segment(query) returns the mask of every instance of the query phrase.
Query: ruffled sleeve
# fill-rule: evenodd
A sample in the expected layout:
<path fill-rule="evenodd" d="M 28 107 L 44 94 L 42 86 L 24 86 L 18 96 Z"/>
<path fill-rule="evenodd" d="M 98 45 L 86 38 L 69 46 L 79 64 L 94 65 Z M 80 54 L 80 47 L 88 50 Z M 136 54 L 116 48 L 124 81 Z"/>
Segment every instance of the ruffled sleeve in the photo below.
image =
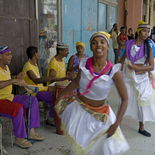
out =
<path fill-rule="evenodd" d="M 112 78 L 116 72 L 117 72 L 121 70 L 121 64 L 119 63 L 117 64 L 115 64 L 112 68 L 111 72 L 109 76 Z"/>
<path fill-rule="evenodd" d="M 84 69 L 86 64 L 87 59 L 88 58 L 82 58 L 80 61 L 79 67 L 82 71 L 83 67 Z"/>

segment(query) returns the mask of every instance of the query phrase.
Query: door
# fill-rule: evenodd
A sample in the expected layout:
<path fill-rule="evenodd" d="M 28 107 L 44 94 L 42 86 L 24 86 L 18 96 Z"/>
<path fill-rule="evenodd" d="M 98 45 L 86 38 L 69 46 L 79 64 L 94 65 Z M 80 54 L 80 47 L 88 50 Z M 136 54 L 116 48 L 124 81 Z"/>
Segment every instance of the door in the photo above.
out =
<path fill-rule="evenodd" d="M 98 12 L 99 16 L 98 17 L 98 30 L 101 31 L 107 31 L 107 5 L 103 3 L 99 3 L 99 7 Z"/>
<path fill-rule="evenodd" d="M 86 50 L 85 52 L 89 55 L 91 55 L 89 44 L 89 41 L 91 34 L 97 30 L 97 1 L 95 0 L 71 0 L 73 1 L 66 0 L 62 0 L 62 41 L 68 44 L 70 53 L 68 58 L 72 55 L 76 53 L 75 43 L 78 41 L 82 41 L 86 43 Z"/>
<path fill-rule="evenodd" d="M 89 41 L 92 34 L 97 31 L 97 6 L 98 8 L 97 3 L 97 1 L 93 0 L 83 0 L 82 3 L 82 41 L 86 43 L 86 52 L 90 57 L 92 54 L 92 52 L 90 50 L 90 45 Z"/>
<path fill-rule="evenodd" d="M 27 58 L 26 53 L 26 48 L 31 45 L 37 46 L 37 23 L 35 19 L 35 0 L 12 0 L 14 1 L 6 0 L 0 0 L 0 46 L 5 46 L 3 45 L 10 46 L 8 47 L 12 50 L 13 58 L 10 67 L 12 73 L 15 74 L 21 71 L 24 64 Z"/>
<path fill-rule="evenodd" d="M 69 55 L 67 59 L 68 60 L 72 54 L 76 53 L 75 43 L 78 41 L 81 41 L 81 0 L 72 0 L 72 2 L 68 0 L 62 0 L 62 40 L 63 42 L 68 44 L 69 46 Z"/>

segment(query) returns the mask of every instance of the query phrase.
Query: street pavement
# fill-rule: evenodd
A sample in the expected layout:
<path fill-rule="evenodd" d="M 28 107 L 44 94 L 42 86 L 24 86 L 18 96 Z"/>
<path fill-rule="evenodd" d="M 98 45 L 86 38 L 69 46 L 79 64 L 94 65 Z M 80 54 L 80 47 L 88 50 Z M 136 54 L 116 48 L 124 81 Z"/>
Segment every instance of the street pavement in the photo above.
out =
<path fill-rule="evenodd" d="M 42 127 L 37 131 L 41 134 L 46 137 L 46 140 L 42 142 L 38 142 L 34 143 L 32 147 L 28 149 L 20 149 L 20 148 L 16 146 L 10 147 L 11 143 L 11 141 L 8 134 L 3 135 L 3 140 L 4 146 L 10 155 L 73 155 L 72 151 L 71 150 L 71 145 L 68 140 L 64 136 L 60 136 L 56 134 L 55 133 L 55 128 L 50 126 L 45 125 L 42 121 Z M 130 147 L 130 150 L 123 155 L 155 155 L 155 123 L 145 123 L 146 130 L 150 131 L 152 133 L 152 137 L 151 138 L 145 137 L 139 134 L 138 131 L 138 122 L 129 117 L 125 117 L 122 122 L 121 125 L 122 130 L 129 143 Z M 115 88 L 113 88 L 110 94 L 109 100 L 113 110 L 115 111 L 116 113 L 119 106 L 119 98 L 117 93 L 116 92 Z"/>

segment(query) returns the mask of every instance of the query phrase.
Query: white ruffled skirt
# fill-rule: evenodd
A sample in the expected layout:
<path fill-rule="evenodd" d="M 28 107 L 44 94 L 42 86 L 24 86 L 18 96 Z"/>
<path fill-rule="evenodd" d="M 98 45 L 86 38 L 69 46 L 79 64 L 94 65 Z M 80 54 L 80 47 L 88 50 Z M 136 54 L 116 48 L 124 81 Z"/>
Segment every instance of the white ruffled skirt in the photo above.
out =
<path fill-rule="evenodd" d="M 123 74 L 125 83 L 127 88 L 129 100 L 128 102 L 128 106 L 125 115 L 130 116 L 137 120 L 141 122 L 150 121 L 154 122 L 155 120 L 155 89 L 152 88 L 151 82 L 148 76 L 148 73 L 147 73 L 136 75 L 134 71 L 129 70 L 126 65 Z"/>
<path fill-rule="evenodd" d="M 62 123 L 63 129 L 66 134 L 71 141 L 73 145 L 73 149 L 76 155 L 111 155 L 118 154 L 126 152 L 129 148 L 129 146 L 121 131 L 120 127 L 118 127 L 118 128 L 113 136 L 108 138 L 106 132 L 111 125 L 115 122 L 116 118 L 114 113 L 110 107 L 110 113 L 106 122 L 102 122 L 102 121 L 96 119 L 93 115 L 89 113 L 79 104 L 77 100 L 75 100 L 70 104 L 66 107 L 61 116 Z"/>

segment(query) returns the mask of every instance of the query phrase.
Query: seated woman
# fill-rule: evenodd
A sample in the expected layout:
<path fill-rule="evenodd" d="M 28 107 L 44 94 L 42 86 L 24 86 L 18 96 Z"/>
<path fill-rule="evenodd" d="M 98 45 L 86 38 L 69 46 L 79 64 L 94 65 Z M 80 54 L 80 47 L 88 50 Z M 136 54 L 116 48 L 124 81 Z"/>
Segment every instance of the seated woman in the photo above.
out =
<path fill-rule="evenodd" d="M 24 77 L 25 82 L 29 85 L 31 85 L 37 88 L 38 88 L 38 90 L 35 94 L 38 100 L 39 101 L 43 101 L 49 105 L 50 106 L 50 110 L 49 114 L 50 120 L 53 117 L 53 109 L 54 95 L 53 97 L 52 92 L 49 91 L 47 86 L 43 86 L 43 83 L 50 82 L 52 82 L 52 78 L 48 76 L 49 77 L 40 77 L 40 74 L 39 69 L 37 64 L 39 59 L 38 51 L 37 47 L 36 47 L 31 46 L 27 48 L 26 52 L 28 59 L 28 60 L 25 64 L 23 68 L 23 72 L 26 73 L 25 78 Z M 48 124 L 49 120 L 46 121 Z"/>
<path fill-rule="evenodd" d="M 127 107 L 128 101 L 127 91 L 120 71 L 121 65 L 119 64 L 114 65 L 107 59 L 109 44 L 110 35 L 105 32 L 96 32 L 91 36 L 90 41 L 90 46 L 93 53 L 92 57 L 81 60 L 79 66 L 80 70 L 78 74 L 76 79 L 72 81 L 69 86 L 65 88 L 63 92 L 58 96 L 56 103 L 57 103 L 55 108 L 61 116 L 62 122 L 62 127 L 67 136 L 69 136 L 72 141 L 73 147 L 76 154 L 91 155 L 103 155 L 117 154 L 125 152 L 129 147 L 123 135 L 119 126 L 120 123 Z M 118 111 L 117 118 L 108 103 L 107 105 L 106 99 L 114 82 L 121 98 L 121 105 Z M 61 99 L 64 95 L 69 93 L 76 88 L 79 88 L 79 93 L 77 97 L 73 97 L 68 100 Z"/>
<path fill-rule="evenodd" d="M 79 64 L 81 59 L 84 58 L 89 57 L 84 53 L 85 49 L 85 43 L 81 42 L 77 42 L 76 45 L 76 47 L 77 53 L 71 56 L 68 63 L 68 71 L 71 72 L 78 72 L 79 70 Z"/>
<path fill-rule="evenodd" d="M 37 140 L 44 140 L 44 137 L 40 136 L 35 130 L 36 127 L 37 129 L 40 125 L 40 117 L 38 105 L 38 102 L 36 98 L 32 96 L 31 99 L 31 103 L 32 103 L 30 111 L 31 112 L 30 123 L 30 127 L 29 125 L 30 131 L 30 133 L 27 137 L 26 130 L 24 116 L 24 109 L 27 110 L 29 105 L 29 100 L 30 100 L 29 96 L 23 95 L 15 95 L 15 97 L 12 93 L 12 84 L 18 85 L 21 86 L 26 86 L 26 85 L 23 79 L 22 80 L 23 76 L 22 74 L 18 74 L 15 78 L 11 78 L 10 71 L 8 67 L 10 63 L 12 58 L 12 54 L 10 49 L 6 46 L 4 47 L 0 47 L 0 116 L 6 117 L 12 119 L 14 135 L 16 136 L 15 143 L 16 144 L 22 148 L 27 148 L 33 146 L 30 142 L 25 139 L 27 138 Z"/>

